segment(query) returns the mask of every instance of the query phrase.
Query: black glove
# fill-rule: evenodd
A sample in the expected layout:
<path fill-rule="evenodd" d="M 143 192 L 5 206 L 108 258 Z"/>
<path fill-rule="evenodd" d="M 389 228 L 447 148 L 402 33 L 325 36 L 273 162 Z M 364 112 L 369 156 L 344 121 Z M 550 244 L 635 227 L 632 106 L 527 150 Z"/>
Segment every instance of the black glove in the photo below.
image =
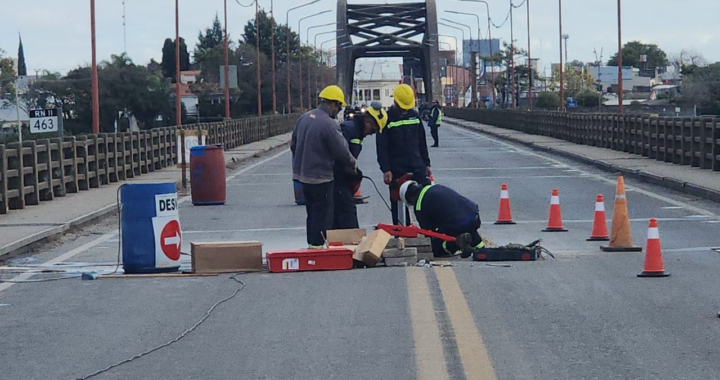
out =
<path fill-rule="evenodd" d="M 357 181 L 362 180 L 363 176 L 363 175 L 362 171 L 358 168 L 353 171 L 349 173 L 348 174 L 348 180 L 353 181 Z"/>

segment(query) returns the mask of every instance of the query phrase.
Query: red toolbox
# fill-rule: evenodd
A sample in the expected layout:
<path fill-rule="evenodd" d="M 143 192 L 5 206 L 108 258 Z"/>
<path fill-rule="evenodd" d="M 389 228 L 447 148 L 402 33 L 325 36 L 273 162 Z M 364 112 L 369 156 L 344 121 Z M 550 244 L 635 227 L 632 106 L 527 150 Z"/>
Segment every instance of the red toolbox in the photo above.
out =
<path fill-rule="evenodd" d="M 347 248 L 336 247 L 332 247 L 327 249 L 303 249 L 288 251 L 282 251 L 268 252 L 266 256 L 268 265 L 269 271 L 275 273 L 305 271 L 330 270 L 347 270 L 353 268 L 353 251 Z"/>

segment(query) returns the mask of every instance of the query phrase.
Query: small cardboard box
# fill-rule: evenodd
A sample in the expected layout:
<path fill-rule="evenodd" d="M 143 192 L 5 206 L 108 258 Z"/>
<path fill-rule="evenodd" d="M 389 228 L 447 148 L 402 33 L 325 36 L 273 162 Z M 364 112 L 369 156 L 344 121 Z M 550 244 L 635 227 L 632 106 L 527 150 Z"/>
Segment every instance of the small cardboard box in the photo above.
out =
<path fill-rule="evenodd" d="M 191 259 L 192 271 L 196 273 L 225 273 L 245 271 L 258 271 L 262 270 L 262 243 L 258 241 L 238 241 L 234 242 L 195 242 L 191 243 Z"/>
<path fill-rule="evenodd" d="M 336 243 L 340 243 L 343 245 L 357 245 L 361 243 L 361 239 L 367 235 L 366 229 L 342 229 L 338 230 L 327 230 L 327 241 L 329 244 Z"/>
<path fill-rule="evenodd" d="M 362 262 L 366 265 L 371 267 L 376 265 L 391 238 L 390 234 L 383 230 L 374 230 L 358 245 L 352 258 Z"/>

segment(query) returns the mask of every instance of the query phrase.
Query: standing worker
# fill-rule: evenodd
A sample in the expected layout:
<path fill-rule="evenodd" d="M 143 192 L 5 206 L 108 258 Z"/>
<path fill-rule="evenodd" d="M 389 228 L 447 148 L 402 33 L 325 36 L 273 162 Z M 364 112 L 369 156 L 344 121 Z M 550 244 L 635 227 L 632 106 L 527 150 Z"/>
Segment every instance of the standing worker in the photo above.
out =
<path fill-rule="evenodd" d="M 338 161 L 335 166 L 334 203 L 334 214 L 333 229 L 346 229 L 359 228 L 356 206 L 354 195 L 360 187 L 362 177 L 349 175 Z M 353 119 L 341 123 L 341 131 L 353 156 L 357 159 L 362 150 L 362 145 L 364 137 L 383 131 L 387 123 L 388 116 L 381 103 L 376 101 L 363 113 L 354 114 Z"/>
<path fill-rule="evenodd" d="M 442 120 L 442 110 L 438 101 L 437 100 L 433 102 L 433 105 L 430 110 L 429 125 L 431 130 L 431 134 L 434 140 L 432 147 L 439 147 L 439 143 L 438 128 L 440 127 Z"/>
<path fill-rule="evenodd" d="M 401 211 L 398 189 L 402 182 L 412 179 L 421 184 L 430 184 L 431 171 L 425 131 L 419 115 L 414 109 L 416 104 L 413 88 L 405 84 L 401 84 L 393 90 L 394 104 L 388 112 L 388 122 L 384 132 L 377 136 L 377 152 L 379 166 L 384 175 L 384 183 L 390 186 L 392 217 L 393 224 L 399 224 L 401 220 L 407 221 L 407 215 L 403 206 Z"/>
<path fill-rule="evenodd" d="M 319 104 L 317 108 L 302 115 L 298 121 L 292 135 L 291 146 L 293 157 L 293 179 L 301 183 L 306 202 L 307 219 L 306 223 L 307 233 L 307 242 L 310 248 L 323 248 L 325 243 L 326 231 L 332 228 L 333 220 L 333 191 L 334 168 L 336 163 L 348 173 L 357 175 L 357 162 L 349 150 L 348 145 L 338 129 L 338 125 L 335 120 L 341 109 L 345 104 L 343 91 L 337 86 L 332 85 L 323 89 L 319 95 Z"/>
<path fill-rule="evenodd" d="M 451 256 L 461 251 L 461 258 L 470 257 L 475 251 L 484 247 L 484 243 L 478 231 L 481 225 L 478 205 L 450 188 L 440 185 L 421 185 L 414 181 L 407 181 L 400 187 L 400 197 L 407 206 L 413 208 L 420 228 L 437 232 L 457 238 L 455 242 L 445 242 L 437 238 L 430 238 L 434 257 Z"/>

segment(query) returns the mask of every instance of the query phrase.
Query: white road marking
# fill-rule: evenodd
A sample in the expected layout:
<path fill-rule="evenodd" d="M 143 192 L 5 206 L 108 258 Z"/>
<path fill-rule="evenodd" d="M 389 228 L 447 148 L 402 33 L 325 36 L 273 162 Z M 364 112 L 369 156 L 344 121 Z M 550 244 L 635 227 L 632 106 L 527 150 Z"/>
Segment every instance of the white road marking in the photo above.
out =
<path fill-rule="evenodd" d="M 532 151 L 521 145 L 517 147 L 509 143 L 494 137 L 485 135 L 481 132 L 468 131 L 455 125 L 450 127 L 468 136 L 473 136 L 477 138 L 489 140 L 495 143 L 522 150 L 532 155 L 545 160 L 555 163 L 559 165 L 569 166 L 563 162 L 552 158 L 543 154 Z M 626 182 L 625 187 L 626 192 L 633 191 L 670 204 L 686 208 L 694 212 L 716 219 L 720 218 L 719 216 L 711 212 L 692 205 L 663 196 L 641 189 L 630 186 Z M 578 167 L 579 171 L 588 175 L 588 177 L 596 179 L 616 186 L 616 179 L 605 178 L 601 175 L 589 173 L 582 170 Z"/>
<path fill-rule="evenodd" d="M 683 209 L 683 207 L 677 206 L 664 206 L 666 207 L 661 207 L 661 209 L 666 210 Z"/>
<path fill-rule="evenodd" d="M 537 176 L 450 176 L 446 177 L 446 176 L 435 177 L 436 180 L 464 179 L 542 179 L 565 178 L 580 178 L 588 176 L 579 172 L 578 174 L 574 175 L 559 175 Z"/>
<path fill-rule="evenodd" d="M 558 169 L 554 166 L 530 166 L 528 167 L 518 167 L 508 168 L 492 167 L 476 168 L 478 167 L 472 168 L 438 168 L 432 167 L 432 172 L 443 171 L 461 171 L 484 170 L 500 170 L 504 171 L 511 170 L 527 170 L 550 169 Z"/>
<path fill-rule="evenodd" d="M 95 239 L 63 254 L 57 257 L 47 261 L 40 265 L 51 265 L 66 261 L 67 260 L 96 246 L 112 238 L 118 234 L 114 232 L 105 234 Z M 24 273 L 12 278 L 11 281 L 23 281 L 30 278 L 35 274 L 29 273 Z M 13 286 L 15 284 L 4 282 L 0 284 L 0 292 Z"/>

